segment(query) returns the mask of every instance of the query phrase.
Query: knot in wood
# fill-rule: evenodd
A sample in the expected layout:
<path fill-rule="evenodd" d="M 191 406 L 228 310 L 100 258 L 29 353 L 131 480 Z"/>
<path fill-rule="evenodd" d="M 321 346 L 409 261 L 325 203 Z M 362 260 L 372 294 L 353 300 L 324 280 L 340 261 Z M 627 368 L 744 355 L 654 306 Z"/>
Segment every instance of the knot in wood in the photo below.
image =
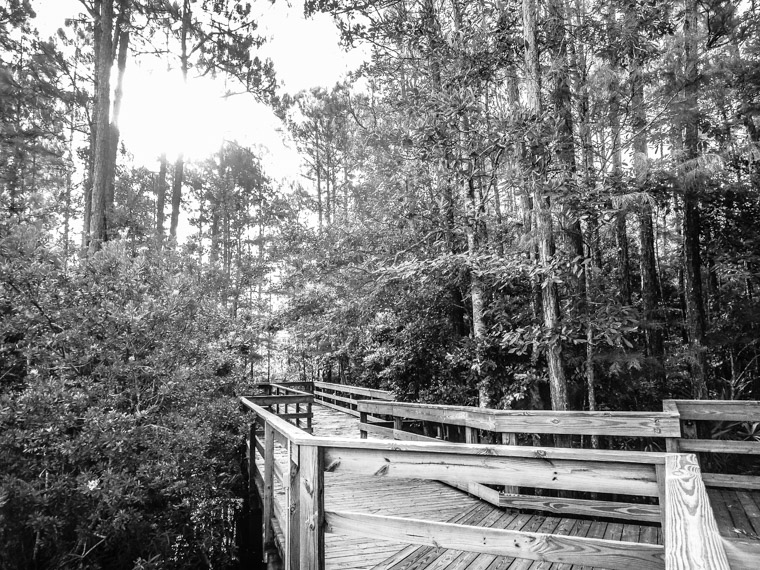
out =
<path fill-rule="evenodd" d="M 544 450 L 539 450 L 541 449 L 534 451 L 534 455 L 539 458 L 545 458 L 546 456 L 546 451 Z"/>

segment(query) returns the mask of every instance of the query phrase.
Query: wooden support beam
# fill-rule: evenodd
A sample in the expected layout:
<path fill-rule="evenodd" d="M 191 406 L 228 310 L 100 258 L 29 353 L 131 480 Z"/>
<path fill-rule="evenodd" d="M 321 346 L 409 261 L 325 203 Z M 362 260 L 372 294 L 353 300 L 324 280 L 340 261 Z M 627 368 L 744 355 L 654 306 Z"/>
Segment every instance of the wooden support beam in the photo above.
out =
<path fill-rule="evenodd" d="M 325 561 L 324 522 L 324 483 L 323 474 L 324 468 L 321 450 L 315 446 L 302 445 L 300 450 L 300 570 L 323 570 Z"/>
<path fill-rule="evenodd" d="M 384 400 L 395 400 L 393 393 L 388 391 L 355 386 L 344 385 L 340 384 L 321 382 L 314 382 L 314 386 L 318 388 L 333 390 L 345 394 L 349 394 L 355 396 L 364 396 L 375 399 Z"/>
<path fill-rule="evenodd" d="M 283 405 L 299 403 L 308 403 L 313 401 L 313 396 L 309 394 L 305 394 L 303 395 L 277 395 L 255 396 L 246 399 L 257 405 L 262 407 L 282 404 Z"/>
<path fill-rule="evenodd" d="M 760 442 L 752 441 L 737 441 L 723 440 L 701 439 L 682 439 L 680 442 L 680 451 L 694 453 L 698 452 L 738 454 L 756 455 L 760 454 Z"/>
<path fill-rule="evenodd" d="M 661 509 L 659 505 L 593 500 L 570 498 L 558 498 L 528 495 L 519 495 L 499 494 L 499 506 L 507 508 L 526 509 L 551 512 L 561 515 L 570 514 L 591 517 L 613 518 L 614 519 L 643 521 L 653 523 L 661 523 Z"/>
<path fill-rule="evenodd" d="M 514 457 L 471 455 L 456 452 L 448 453 L 394 449 L 339 448 L 327 447 L 325 451 L 325 463 L 330 471 L 368 475 L 487 484 L 502 484 L 505 478 L 521 486 L 634 495 L 654 496 L 658 495 L 654 466 L 650 464 L 620 463 L 545 458 L 540 455 L 533 457 Z M 469 446 L 461 444 L 446 444 L 464 449 Z M 361 443 L 386 443 L 375 440 L 365 440 Z M 414 444 L 410 442 L 406 445 L 427 445 L 420 443 Z M 582 457 L 585 450 L 577 455 Z"/>
<path fill-rule="evenodd" d="M 284 561 L 284 570 L 300 570 L 300 510 L 299 506 L 301 488 L 299 475 L 300 465 L 292 460 L 294 456 L 298 459 L 300 446 L 290 443 L 288 447 L 288 472 L 283 482 L 285 487 L 285 504 L 287 508 L 285 515 L 285 533 L 286 541 Z"/>
<path fill-rule="evenodd" d="M 701 475 L 704 484 L 709 487 L 714 487 L 735 488 L 749 490 L 760 490 L 760 476 L 733 475 L 729 474 L 711 473 L 703 473 Z"/>
<path fill-rule="evenodd" d="M 457 425 L 499 433 L 513 433 L 595 435 L 626 437 L 680 437 L 679 418 L 677 414 L 662 412 L 617 412 L 549 411 L 545 410 L 529 411 L 499 410 L 460 406 L 445 406 L 395 402 L 359 401 L 359 410 L 376 415 L 398 416 L 410 419 Z"/>
<path fill-rule="evenodd" d="M 501 443 L 504 445 L 508 445 L 513 446 L 517 445 L 517 433 L 501 433 Z M 505 482 L 504 490 L 505 494 L 511 494 L 515 495 L 519 494 L 519 487 L 511 484 L 511 482 Z"/>
<path fill-rule="evenodd" d="M 760 401 L 730 400 L 664 400 L 663 409 L 671 409 L 675 407 L 683 420 L 722 421 L 760 421 Z"/>
<path fill-rule="evenodd" d="M 327 532 L 358 536 L 367 536 L 398 542 L 405 542 L 442 548 L 556 563 L 575 564 L 606 568 L 612 570 L 663 570 L 663 546 L 656 545 L 581 537 L 565 536 L 482 527 L 352 512 L 326 512 Z"/>
<path fill-rule="evenodd" d="M 262 516 L 264 541 L 265 548 L 272 544 L 273 540 L 272 527 L 271 523 L 273 518 L 274 510 L 274 499 L 273 495 L 274 485 L 274 467 L 275 463 L 274 450 L 274 444 L 275 440 L 273 427 L 267 422 L 264 427 L 264 448 L 263 457 L 264 463 L 263 502 L 264 504 Z"/>

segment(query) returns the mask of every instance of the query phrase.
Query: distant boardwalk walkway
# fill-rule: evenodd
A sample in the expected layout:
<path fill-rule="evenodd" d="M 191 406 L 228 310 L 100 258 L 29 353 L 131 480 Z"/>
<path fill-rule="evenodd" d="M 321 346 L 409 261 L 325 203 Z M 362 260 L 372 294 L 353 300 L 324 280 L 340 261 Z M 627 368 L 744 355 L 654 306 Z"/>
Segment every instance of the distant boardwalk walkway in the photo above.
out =
<path fill-rule="evenodd" d="M 662 544 L 660 526 L 591 521 L 581 518 L 558 517 L 498 508 L 442 483 L 427 481 L 390 478 L 373 478 L 325 473 L 325 502 L 336 508 L 410 518 L 417 518 L 495 528 L 601 538 L 645 543 Z M 412 570 L 420 569 L 475 570 L 580 569 L 589 567 L 550 563 L 402 544 L 379 540 L 349 537 L 338 534 L 327 534 L 325 540 L 325 561 L 327 570 L 376 569 Z M 314 435 L 359 438 L 359 418 L 315 403 L 313 425 Z"/>

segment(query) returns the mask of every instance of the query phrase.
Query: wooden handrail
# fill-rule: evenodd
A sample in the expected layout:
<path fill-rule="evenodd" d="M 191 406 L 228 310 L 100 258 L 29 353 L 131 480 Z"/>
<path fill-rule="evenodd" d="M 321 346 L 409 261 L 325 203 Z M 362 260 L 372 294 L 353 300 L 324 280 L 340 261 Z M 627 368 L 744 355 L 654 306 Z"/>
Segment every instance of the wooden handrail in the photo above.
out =
<path fill-rule="evenodd" d="M 358 417 L 357 402 L 363 399 L 392 401 L 396 399 L 393 393 L 388 391 L 355 386 L 323 382 L 314 382 L 314 393 L 315 397 L 322 405 L 345 412 Z"/>
<path fill-rule="evenodd" d="M 679 414 L 664 412 L 616 412 L 612 411 L 596 412 L 572 411 L 527 411 L 501 410 L 459 406 L 438 406 L 427 404 L 393 402 L 359 401 L 358 406 L 359 411 L 375 415 L 420 420 L 484 430 L 496 433 L 517 433 L 595 435 L 630 437 L 680 437 Z"/>
<path fill-rule="evenodd" d="M 753 422 L 760 421 L 760 401 L 725 400 L 663 400 L 663 410 L 678 414 L 682 425 L 682 437 L 667 440 L 667 450 L 671 452 L 716 453 L 747 455 L 760 455 L 760 441 L 750 441 L 714 439 L 703 439 L 699 437 L 699 430 L 696 422 Z M 746 489 L 753 488 L 760 488 L 760 477 L 753 475 L 732 475 L 724 473 L 700 472 L 705 485 Z"/>
<path fill-rule="evenodd" d="M 264 442 L 249 442 L 250 453 L 262 452 L 264 474 L 250 459 L 252 478 L 259 493 L 263 493 L 265 540 L 273 541 L 275 527 L 283 530 L 285 569 L 318 570 L 324 569 L 324 531 L 377 536 L 419 544 L 430 544 L 464 550 L 554 562 L 600 565 L 610 568 L 711 568 L 729 570 L 723 543 L 719 538 L 710 506 L 699 477 L 699 468 L 693 455 L 497 445 L 465 444 L 425 441 L 396 441 L 319 437 L 305 433 L 247 398 L 241 398 L 241 403 L 256 415 L 256 423 L 264 427 L 261 433 L 251 430 L 252 438 L 264 437 Z M 369 477 L 397 477 L 423 479 L 449 478 L 467 482 L 502 483 L 507 476 L 520 484 L 564 489 L 658 496 L 664 508 L 666 546 L 649 545 L 518 531 L 499 531 L 454 524 L 414 520 L 325 509 L 323 472 L 363 474 Z M 285 450 L 286 469 L 279 468 L 287 509 L 274 506 L 276 439 Z M 709 566 L 699 566 L 697 560 L 709 560 Z"/>
<path fill-rule="evenodd" d="M 246 401 L 265 407 L 274 412 L 283 419 L 293 420 L 294 425 L 310 432 L 312 428 L 314 395 L 309 392 L 300 390 L 293 387 L 275 383 L 264 383 L 256 385 L 258 389 L 264 392 L 264 395 L 248 396 Z M 305 419 L 305 426 L 301 421 Z M 294 407 L 289 411 L 289 406 Z M 284 406 L 284 412 L 280 409 Z"/>
<path fill-rule="evenodd" d="M 724 543 L 720 537 L 707 493 L 701 478 L 696 456 L 690 454 L 667 454 L 665 469 L 665 517 L 663 529 L 666 569 L 679 569 L 730 570 Z"/>

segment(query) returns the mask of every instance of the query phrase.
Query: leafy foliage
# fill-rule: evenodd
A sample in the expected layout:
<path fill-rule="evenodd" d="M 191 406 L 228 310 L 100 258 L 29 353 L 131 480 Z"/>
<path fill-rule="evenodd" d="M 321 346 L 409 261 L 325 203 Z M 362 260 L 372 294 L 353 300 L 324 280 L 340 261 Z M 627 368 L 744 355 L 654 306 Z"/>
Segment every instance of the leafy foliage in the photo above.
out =
<path fill-rule="evenodd" d="M 80 268 L 64 274 L 59 259 L 50 253 L 35 231 L 19 229 L 2 241 L 0 273 L 2 292 L 3 385 L 0 394 L 0 455 L 4 458 L 0 487 L 0 531 L 3 568 L 55 567 L 128 568 L 150 561 L 151 567 L 230 566 L 236 553 L 224 539 L 243 491 L 239 467 L 240 416 L 232 397 L 239 379 L 229 374 L 238 360 L 242 329 L 209 299 L 199 268 L 175 253 L 129 255 L 124 243 L 110 245 Z"/>

